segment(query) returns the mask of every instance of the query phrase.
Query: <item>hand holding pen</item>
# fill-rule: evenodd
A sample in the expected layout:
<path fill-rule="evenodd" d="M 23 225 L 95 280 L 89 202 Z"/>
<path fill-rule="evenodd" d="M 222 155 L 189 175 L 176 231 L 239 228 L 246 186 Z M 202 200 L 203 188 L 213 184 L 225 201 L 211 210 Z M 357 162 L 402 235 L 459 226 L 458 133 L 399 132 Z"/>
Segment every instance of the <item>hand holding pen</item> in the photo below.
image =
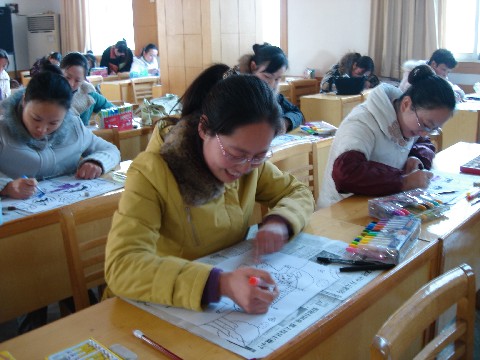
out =
<path fill-rule="evenodd" d="M 38 183 L 36 179 L 34 178 L 21 177 L 12 181 L 7 184 L 0 194 L 15 199 L 26 199 L 34 195 L 37 191 Z"/>
<path fill-rule="evenodd" d="M 279 293 L 274 280 L 268 272 L 253 268 L 243 267 L 230 272 L 223 272 L 220 276 L 220 295 L 228 297 L 234 301 L 238 305 L 247 313 L 256 314 L 266 313 L 272 303 L 277 297 Z M 258 278 L 258 283 L 251 284 L 257 280 L 250 280 L 253 278 Z"/>

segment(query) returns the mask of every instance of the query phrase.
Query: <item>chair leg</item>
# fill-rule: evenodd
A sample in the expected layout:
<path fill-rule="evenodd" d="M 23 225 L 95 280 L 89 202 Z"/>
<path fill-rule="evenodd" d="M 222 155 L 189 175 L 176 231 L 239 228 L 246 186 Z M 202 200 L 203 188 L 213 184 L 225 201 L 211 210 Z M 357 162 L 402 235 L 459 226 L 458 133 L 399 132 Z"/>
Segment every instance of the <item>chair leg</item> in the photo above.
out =
<path fill-rule="evenodd" d="M 476 293 L 476 309 L 480 311 L 480 291 L 479 289 Z"/>

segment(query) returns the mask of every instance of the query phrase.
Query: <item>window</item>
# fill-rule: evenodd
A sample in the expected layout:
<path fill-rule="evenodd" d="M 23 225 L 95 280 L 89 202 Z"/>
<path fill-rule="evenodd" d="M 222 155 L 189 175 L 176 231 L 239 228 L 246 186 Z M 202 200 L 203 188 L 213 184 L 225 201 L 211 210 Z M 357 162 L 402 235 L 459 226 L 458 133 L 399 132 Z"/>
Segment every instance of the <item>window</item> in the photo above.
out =
<path fill-rule="evenodd" d="M 133 19 L 132 0 L 86 0 L 87 26 L 87 44 L 90 44 L 88 50 L 92 50 L 94 54 L 102 54 L 105 49 L 120 40 L 125 39 L 130 49 L 134 52 L 134 34 Z"/>
<path fill-rule="evenodd" d="M 479 59 L 480 50 L 479 37 L 480 0 L 463 0 L 460 2 L 457 0 L 446 0 L 446 16 L 445 47 L 454 53 L 457 60 L 471 61 Z"/>

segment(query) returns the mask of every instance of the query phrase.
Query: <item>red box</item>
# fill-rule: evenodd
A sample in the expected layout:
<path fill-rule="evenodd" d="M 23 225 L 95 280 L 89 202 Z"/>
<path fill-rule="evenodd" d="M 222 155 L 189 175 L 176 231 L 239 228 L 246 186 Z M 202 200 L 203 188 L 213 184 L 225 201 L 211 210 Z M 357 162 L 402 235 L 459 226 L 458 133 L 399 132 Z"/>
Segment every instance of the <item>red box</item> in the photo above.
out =
<path fill-rule="evenodd" d="M 101 127 L 107 129 L 115 128 L 120 131 L 123 130 L 128 130 L 133 128 L 133 111 L 123 113 L 114 115 L 101 119 Z"/>
<path fill-rule="evenodd" d="M 107 67 L 95 67 L 90 69 L 90 75 L 99 75 L 103 77 L 107 77 L 108 75 Z"/>

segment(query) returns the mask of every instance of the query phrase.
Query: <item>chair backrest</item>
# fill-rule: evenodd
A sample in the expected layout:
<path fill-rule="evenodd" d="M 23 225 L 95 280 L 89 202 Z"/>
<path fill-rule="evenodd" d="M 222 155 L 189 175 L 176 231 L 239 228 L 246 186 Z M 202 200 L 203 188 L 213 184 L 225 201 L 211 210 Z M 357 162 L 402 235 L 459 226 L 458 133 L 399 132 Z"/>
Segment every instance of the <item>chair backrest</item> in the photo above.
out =
<path fill-rule="evenodd" d="M 434 279 L 420 289 L 389 318 L 375 336 L 371 348 L 371 359 L 434 359 L 440 352 L 445 351 L 451 354 L 443 352 L 441 357 L 460 359 L 473 359 L 475 308 L 475 277 L 472 269 L 468 264 L 463 264 Z M 428 333 L 439 316 L 456 304 L 456 319 L 439 332 Z M 424 346 L 415 347 L 411 345 L 423 335 L 427 334 L 426 339 L 428 343 Z"/>
<path fill-rule="evenodd" d="M 145 98 L 148 99 L 152 99 L 153 97 L 153 87 L 154 83 L 151 79 L 147 78 L 134 78 L 130 80 L 132 81 L 132 83 L 134 98 L 134 100 L 136 104 L 140 104 Z"/>
<path fill-rule="evenodd" d="M 290 81 L 290 100 L 295 106 L 300 106 L 300 97 L 305 95 L 309 95 L 319 93 L 319 83 L 317 79 L 299 79 Z"/>
<path fill-rule="evenodd" d="M 120 150 L 121 150 L 120 139 L 119 133 L 117 129 L 113 128 L 109 129 L 102 129 L 94 130 L 94 134 L 99 137 L 113 144 Z"/>
<path fill-rule="evenodd" d="M 107 238 L 113 215 L 118 206 L 120 192 L 92 198 L 61 209 L 60 218 L 62 231 L 74 301 L 76 311 L 80 310 L 89 306 L 88 289 L 105 284 L 104 273 L 105 249 Z"/>

